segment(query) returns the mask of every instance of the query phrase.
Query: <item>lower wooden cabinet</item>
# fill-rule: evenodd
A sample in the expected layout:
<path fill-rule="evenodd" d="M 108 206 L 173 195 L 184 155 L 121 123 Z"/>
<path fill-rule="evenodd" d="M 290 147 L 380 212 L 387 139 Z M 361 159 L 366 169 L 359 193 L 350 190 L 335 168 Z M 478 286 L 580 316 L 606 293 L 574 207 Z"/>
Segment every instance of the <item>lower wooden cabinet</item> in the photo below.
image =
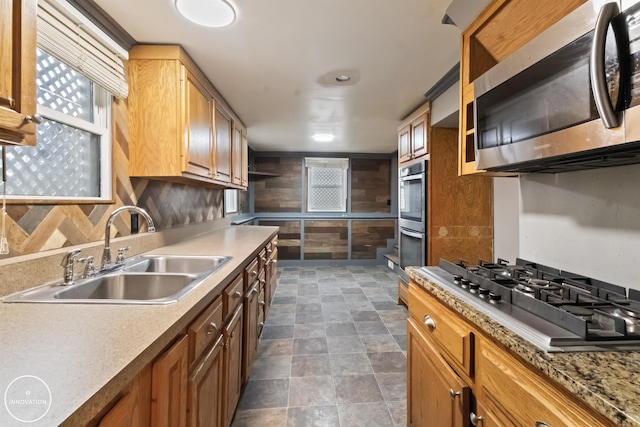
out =
<path fill-rule="evenodd" d="M 614 426 L 611 422 L 581 402 L 571 393 L 544 375 L 538 370 L 515 356 L 507 349 L 484 334 L 473 325 L 414 282 L 409 283 L 409 313 L 407 331 L 407 395 L 408 425 L 415 427 L 430 426 L 472 426 L 493 427 L 537 426 L 570 427 Z"/>
<path fill-rule="evenodd" d="M 256 281 L 245 296 L 244 303 L 244 341 L 243 364 L 243 384 L 248 380 L 250 368 L 257 352 L 257 348 L 259 331 L 259 312 L 260 308 L 259 301 L 259 286 L 260 282 Z"/>
<path fill-rule="evenodd" d="M 469 408 L 470 390 L 432 346 L 426 337 L 413 320 L 408 319 L 407 350 L 408 387 L 407 391 L 408 401 L 408 424 L 415 426 L 469 426 Z"/>
<path fill-rule="evenodd" d="M 229 426 L 232 420 L 240 395 L 242 384 L 242 365 L 243 343 L 243 306 L 241 305 L 234 313 L 223 333 L 224 345 L 224 373 L 225 371 L 224 393 L 226 402 L 224 416 L 224 426 Z"/>
<path fill-rule="evenodd" d="M 100 427 L 145 427 L 150 425 L 150 416 L 151 398 L 150 394 L 151 386 L 151 367 L 148 366 L 135 378 L 126 390 L 123 390 L 123 395 L 101 420 L 98 425 Z"/>
<path fill-rule="evenodd" d="M 109 410 L 105 409 L 90 425 L 102 427 L 230 427 L 244 385 L 256 354 L 259 336 L 266 317 L 267 286 L 271 284 L 270 293 L 275 292 L 275 257 L 278 250 L 272 250 L 269 258 L 263 249 L 264 260 L 260 263 L 257 257 L 248 262 L 243 272 L 234 278 L 200 313 L 183 331 L 182 335 L 151 363 L 145 367 L 131 383 L 118 395 L 119 399 Z M 266 271 L 267 260 L 273 269 Z"/>
<path fill-rule="evenodd" d="M 186 413 L 188 354 L 188 346 L 187 335 L 180 338 L 153 363 L 152 370 L 151 404 L 151 424 L 155 427 L 186 427 Z"/>
<path fill-rule="evenodd" d="M 224 395 L 223 388 L 224 372 L 223 349 L 223 336 L 220 334 L 217 340 L 203 358 L 201 362 L 196 365 L 188 379 L 187 388 L 187 405 L 188 427 L 218 427 L 223 425 L 223 413 Z"/>

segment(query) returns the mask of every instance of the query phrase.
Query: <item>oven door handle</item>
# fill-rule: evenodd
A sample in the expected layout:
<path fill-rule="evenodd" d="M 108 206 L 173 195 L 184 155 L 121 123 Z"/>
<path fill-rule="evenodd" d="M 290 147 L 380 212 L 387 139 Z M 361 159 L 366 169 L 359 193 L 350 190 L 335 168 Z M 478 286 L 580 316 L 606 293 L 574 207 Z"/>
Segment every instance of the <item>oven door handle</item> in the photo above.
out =
<path fill-rule="evenodd" d="M 609 129 L 617 127 L 620 125 L 618 117 L 615 110 L 612 105 L 608 92 L 605 69 L 605 51 L 606 37 L 609 24 L 614 17 L 619 14 L 619 9 L 617 3 L 610 2 L 603 5 L 597 17 L 594 31 L 594 35 L 590 58 L 590 77 L 595 104 L 604 126 Z"/>
<path fill-rule="evenodd" d="M 421 239 L 424 237 L 423 234 L 415 232 L 408 231 L 404 229 L 401 229 L 400 231 L 401 233 L 410 237 Z"/>
<path fill-rule="evenodd" d="M 400 177 L 401 181 L 402 181 L 421 180 L 424 176 L 424 174 L 413 174 L 415 175 L 404 176 Z"/>

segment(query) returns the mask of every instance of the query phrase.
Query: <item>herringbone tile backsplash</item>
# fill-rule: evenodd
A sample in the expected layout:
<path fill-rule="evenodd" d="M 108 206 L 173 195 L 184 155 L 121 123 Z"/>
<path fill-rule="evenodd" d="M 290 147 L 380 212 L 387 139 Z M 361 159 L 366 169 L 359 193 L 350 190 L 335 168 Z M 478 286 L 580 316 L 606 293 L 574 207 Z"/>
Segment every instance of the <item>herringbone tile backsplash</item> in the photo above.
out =
<path fill-rule="evenodd" d="M 214 220 L 223 217 L 223 191 L 219 190 L 166 182 L 128 177 L 128 134 L 126 101 L 114 101 L 113 112 L 114 127 L 113 142 L 114 204 L 7 204 L 6 228 L 10 251 L 9 257 L 28 254 L 101 240 L 104 238 L 104 227 L 109 214 L 118 207 L 125 205 L 137 205 L 146 209 L 150 214 L 159 229 Z M 113 224 L 118 236 L 129 234 L 130 222 L 128 215 L 121 215 Z"/>

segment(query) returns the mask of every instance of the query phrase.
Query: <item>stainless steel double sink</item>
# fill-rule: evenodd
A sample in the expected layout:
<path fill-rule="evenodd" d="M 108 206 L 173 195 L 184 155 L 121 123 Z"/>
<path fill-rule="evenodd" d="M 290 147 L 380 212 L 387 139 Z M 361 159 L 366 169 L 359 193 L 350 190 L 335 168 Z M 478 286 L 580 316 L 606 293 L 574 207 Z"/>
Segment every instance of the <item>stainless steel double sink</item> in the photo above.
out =
<path fill-rule="evenodd" d="M 141 255 L 127 259 L 123 265 L 114 271 L 79 280 L 74 285 L 60 286 L 61 281 L 56 281 L 5 297 L 2 302 L 49 303 L 131 304 L 166 304 L 178 301 L 224 265 L 232 257 L 220 256 L 149 255 Z"/>

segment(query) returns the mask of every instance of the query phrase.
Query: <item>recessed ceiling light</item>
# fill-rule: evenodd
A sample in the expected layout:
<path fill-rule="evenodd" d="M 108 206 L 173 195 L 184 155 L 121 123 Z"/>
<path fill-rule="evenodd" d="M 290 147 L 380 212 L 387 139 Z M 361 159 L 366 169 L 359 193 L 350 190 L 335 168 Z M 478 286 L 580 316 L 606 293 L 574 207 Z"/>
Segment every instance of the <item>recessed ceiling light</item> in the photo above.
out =
<path fill-rule="evenodd" d="M 312 136 L 313 139 L 317 142 L 332 142 L 335 138 L 335 136 L 331 134 L 327 134 L 317 133 Z"/>
<path fill-rule="evenodd" d="M 210 27 L 223 27 L 232 24 L 236 18 L 236 12 L 232 5 L 225 0 L 175 0 L 176 9 L 187 19 L 199 25 Z"/>
<path fill-rule="evenodd" d="M 351 78 L 350 76 L 346 75 L 339 75 L 336 77 L 336 81 L 341 82 L 346 82 L 350 80 Z"/>

